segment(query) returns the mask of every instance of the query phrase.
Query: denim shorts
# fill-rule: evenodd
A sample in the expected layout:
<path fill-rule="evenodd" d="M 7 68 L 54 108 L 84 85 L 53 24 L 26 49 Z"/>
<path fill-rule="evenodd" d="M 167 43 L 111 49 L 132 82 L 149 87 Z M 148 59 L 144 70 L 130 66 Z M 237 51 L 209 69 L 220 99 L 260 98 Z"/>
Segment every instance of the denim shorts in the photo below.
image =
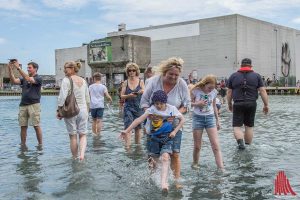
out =
<path fill-rule="evenodd" d="M 167 153 L 172 154 L 173 150 L 172 152 L 173 139 L 168 140 L 165 144 L 163 144 L 155 140 L 151 139 L 151 138 L 148 134 L 147 139 L 147 145 L 148 155 L 154 157 L 158 157 L 164 153 Z"/>
<path fill-rule="evenodd" d="M 71 118 L 64 118 L 65 124 L 66 124 L 66 128 L 68 132 L 68 134 L 72 135 L 77 134 L 86 134 L 87 132 L 88 117 L 88 113 L 86 109 L 82 110 L 80 110 L 79 114 Z"/>
<path fill-rule="evenodd" d="M 173 141 L 172 145 L 172 149 L 173 153 L 180 153 L 181 143 L 182 136 L 182 132 L 180 129 L 176 134 L 174 138 L 172 139 Z"/>
<path fill-rule="evenodd" d="M 216 120 L 214 114 L 210 115 L 198 115 L 194 113 L 193 112 L 192 121 L 193 119 L 192 126 L 193 130 L 203 130 L 205 127 L 205 129 L 210 128 L 216 127 Z"/>
<path fill-rule="evenodd" d="M 102 119 L 103 118 L 104 108 L 94 108 L 96 109 L 91 109 L 91 115 L 93 119 Z"/>

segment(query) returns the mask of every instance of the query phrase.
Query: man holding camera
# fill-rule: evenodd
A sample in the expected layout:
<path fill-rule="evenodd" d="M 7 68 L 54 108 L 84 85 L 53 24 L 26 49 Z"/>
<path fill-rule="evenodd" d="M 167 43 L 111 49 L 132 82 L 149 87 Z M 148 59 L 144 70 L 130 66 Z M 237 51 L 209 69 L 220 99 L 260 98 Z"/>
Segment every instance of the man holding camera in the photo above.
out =
<path fill-rule="evenodd" d="M 19 109 L 19 124 L 21 128 L 21 144 L 26 145 L 27 130 L 28 126 L 28 121 L 30 121 L 30 125 L 34 127 L 39 145 L 42 145 L 42 132 L 40 126 L 40 103 L 41 93 L 42 79 L 37 73 L 38 68 L 38 64 L 34 62 L 29 62 L 27 67 L 28 75 L 23 71 L 17 59 L 10 59 L 10 61 L 8 64 L 9 73 L 11 82 L 15 84 L 19 84 L 22 89 L 22 96 Z M 22 77 L 20 78 L 15 78 L 13 71 L 14 68 L 16 68 Z"/>

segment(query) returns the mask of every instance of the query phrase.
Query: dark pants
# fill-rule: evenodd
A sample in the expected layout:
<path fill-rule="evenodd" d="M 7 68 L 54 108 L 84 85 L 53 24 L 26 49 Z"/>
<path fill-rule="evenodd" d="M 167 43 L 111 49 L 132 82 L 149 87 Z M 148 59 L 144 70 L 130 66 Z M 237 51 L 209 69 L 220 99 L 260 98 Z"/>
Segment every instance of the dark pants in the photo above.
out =
<path fill-rule="evenodd" d="M 255 116 L 257 104 L 256 101 L 242 101 L 238 102 L 234 102 L 233 107 L 233 121 L 232 123 L 233 127 L 240 127 L 244 125 L 249 127 L 253 127 L 254 125 Z"/>

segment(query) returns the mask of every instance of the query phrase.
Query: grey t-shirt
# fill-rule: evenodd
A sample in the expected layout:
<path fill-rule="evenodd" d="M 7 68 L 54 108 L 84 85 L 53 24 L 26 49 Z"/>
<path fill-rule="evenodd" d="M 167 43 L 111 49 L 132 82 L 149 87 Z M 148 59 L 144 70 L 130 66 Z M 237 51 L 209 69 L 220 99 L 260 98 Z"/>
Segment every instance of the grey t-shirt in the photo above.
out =
<path fill-rule="evenodd" d="M 190 97 L 188 88 L 186 82 L 181 78 L 179 78 L 177 83 L 171 91 L 167 94 L 168 98 L 168 99 L 167 103 L 174 106 L 178 109 L 181 107 L 189 107 L 190 105 Z M 142 96 L 140 104 L 142 108 L 150 107 L 152 103 L 151 101 L 153 93 L 158 90 L 163 90 L 162 76 L 158 75 L 148 79 L 148 82 L 144 92 Z"/>

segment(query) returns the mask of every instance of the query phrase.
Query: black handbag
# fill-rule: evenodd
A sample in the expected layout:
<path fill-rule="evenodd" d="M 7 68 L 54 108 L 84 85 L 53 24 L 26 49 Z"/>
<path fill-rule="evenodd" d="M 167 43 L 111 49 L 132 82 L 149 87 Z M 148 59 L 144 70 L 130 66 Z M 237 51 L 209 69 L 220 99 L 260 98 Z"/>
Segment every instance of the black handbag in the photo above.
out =
<path fill-rule="evenodd" d="M 58 113 L 60 117 L 65 118 L 71 118 L 79 114 L 80 109 L 79 109 L 73 90 L 73 82 L 72 78 L 69 78 L 70 82 L 71 88 L 67 97 L 66 98 L 64 105 L 60 107 L 58 107 Z"/>

